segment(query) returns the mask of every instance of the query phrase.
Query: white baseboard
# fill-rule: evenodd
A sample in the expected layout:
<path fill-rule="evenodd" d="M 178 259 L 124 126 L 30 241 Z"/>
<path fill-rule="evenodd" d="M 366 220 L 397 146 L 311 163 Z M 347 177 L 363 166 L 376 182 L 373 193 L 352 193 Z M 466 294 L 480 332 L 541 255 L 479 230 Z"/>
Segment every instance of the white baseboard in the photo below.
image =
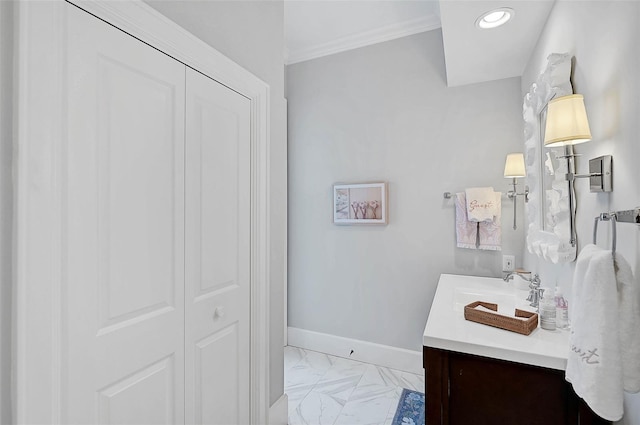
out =
<path fill-rule="evenodd" d="M 270 407 L 269 412 L 269 425 L 288 425 L 288 397 L 286 393 L 285 393 Z"/>
<path fill-rule="evenodd" d="M 363 341 L 291 327 L 288 327 L 288 341 L 289 345 L 301 348 L 324 353 L 339 357 L 352 359 L 363 362 L 418 374 L 423 374 L 422 352 L 410 350 Z"/>

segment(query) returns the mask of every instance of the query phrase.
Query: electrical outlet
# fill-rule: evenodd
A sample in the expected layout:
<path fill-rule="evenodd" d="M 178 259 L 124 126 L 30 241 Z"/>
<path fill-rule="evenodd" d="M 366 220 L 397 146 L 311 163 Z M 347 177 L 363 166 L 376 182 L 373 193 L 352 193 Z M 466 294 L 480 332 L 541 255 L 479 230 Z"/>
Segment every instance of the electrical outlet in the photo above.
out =
<path fill-rule="evenodd" d="M 515 269 L 515 256 L 513 255 L 503 255 L 502 258 L 502 267 L 503 271 L 508 272 L 514 271 Z"/>

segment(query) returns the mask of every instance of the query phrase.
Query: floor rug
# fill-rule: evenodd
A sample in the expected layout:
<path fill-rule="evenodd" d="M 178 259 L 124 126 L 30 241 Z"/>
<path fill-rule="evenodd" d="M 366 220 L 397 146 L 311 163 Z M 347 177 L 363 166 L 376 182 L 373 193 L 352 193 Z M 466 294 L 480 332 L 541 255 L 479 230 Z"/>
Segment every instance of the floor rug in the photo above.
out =
<path fill-rule="evenodd" d="M 392 424 L 393 425 L 425 425 L 425 395 L 419 392 L 406 389 L 403 389 Z"/>

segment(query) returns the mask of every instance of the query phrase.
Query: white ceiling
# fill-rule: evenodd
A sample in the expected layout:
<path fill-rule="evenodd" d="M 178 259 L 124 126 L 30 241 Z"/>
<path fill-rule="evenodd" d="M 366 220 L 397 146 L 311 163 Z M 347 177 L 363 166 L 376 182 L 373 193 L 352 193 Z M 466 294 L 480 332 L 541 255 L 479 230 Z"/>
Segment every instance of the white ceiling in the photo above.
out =
<path fill-rule="evenodd" d="M 463 1 L 458 0 L 440 0 L 440 6 L 448 86 L 456 86 L 511 77 L 521 76 L 543 28 L 555 0 L 504 0 L 500 1 L 490 0 Z M 510 7 L 516 12 L 511 20 L 501 27 L 482 30 L 475 26 L 476 19 L 486 12 L 499 7 Z"/>
<path fill-rule="evenodd" d="M 456 86 L 517 76 L 521 76 L 555 0 L 351 0 L 285 0 L 285 63 L 290 64 L 442 27 L 448 85 Z M 482 13 L 499 7 L 509 7 L 515 10 L 515 17 L 502 27 L 489 30 L 481 30 L 475 27 L 475 21 Z"/>
<path fill-rule="evenodd" d="M 438 2 L 433 0 L 285 0 L 285 39 L 286 63 L 290 64 L 417 33 L 439 28 Z"/>
<path fill-rule="evenodd" d="M 511 77 L 521 76 L 555 0 L 284 0 L 285 44 L 285 64 L 291 64 L 442 27 L 448 86 L 456 86 Z M 204 40 L 215 39 L 218 35 L 213 28 L 208 27 L 206 14 L 208 10 L 203 4 L 222 0 L 145 0 L 150 4 Z M 498 7 L 509 7 L 515 10 L 515 17 L 502 27 L 489 30 L 481 30 L 475 27 L 475 21 L 482 13 Z M 252 2 L 246 2 L 248 8 Z"/>

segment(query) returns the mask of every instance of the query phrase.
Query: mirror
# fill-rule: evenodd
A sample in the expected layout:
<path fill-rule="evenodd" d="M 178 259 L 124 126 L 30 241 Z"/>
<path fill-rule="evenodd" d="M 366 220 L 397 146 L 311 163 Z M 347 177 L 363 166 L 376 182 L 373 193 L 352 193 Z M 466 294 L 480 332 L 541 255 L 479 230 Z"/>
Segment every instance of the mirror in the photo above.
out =
<path fill-rule="evenodd" d="M 571 55 L 554 53 L 548 56 L 546 69 L 531 86 L 530 91 L 525 95 L 523 107 L 525 146 L 524 152 L 528 186 L 530 190 L 529 201 L 525 207 L 527 223 L 527 247 L 529 251 L 546 260 L 556 263 L 573 262 L 576 257 L 576 246 L 572 246 L 570 224 L 572 213 L 569 201 L 569 184 L 564 175 L 568 172 L 563 148 L 544 148 L 543 144 L 547 103 L 555 97 L 565 96 L 574 93 L 570 82 L 571 68 Z"/>
<path fill-rule="evenodd" d="M 540 203 L 541 211 L 540 219 L 542 224 L 541 227 L 544 231 L 553 232 L 558 222 L 558 217 L 562 211 L 559 207 L 561 199 L 563 198 L 564 190 L 568 190 L 568 186 L 564 176 L 568 172 L 566 159 L 563 156 L 564 152 L 564 148 L 545 148 L 543 145 L 545 130 L 547 106 L 545 105 L 539 115 L 539 143 L 541 147 L 540 154 L 540 174 L 541 182 L 540 186 L 541 190 L 540 198 L 543 202 Z"/>

